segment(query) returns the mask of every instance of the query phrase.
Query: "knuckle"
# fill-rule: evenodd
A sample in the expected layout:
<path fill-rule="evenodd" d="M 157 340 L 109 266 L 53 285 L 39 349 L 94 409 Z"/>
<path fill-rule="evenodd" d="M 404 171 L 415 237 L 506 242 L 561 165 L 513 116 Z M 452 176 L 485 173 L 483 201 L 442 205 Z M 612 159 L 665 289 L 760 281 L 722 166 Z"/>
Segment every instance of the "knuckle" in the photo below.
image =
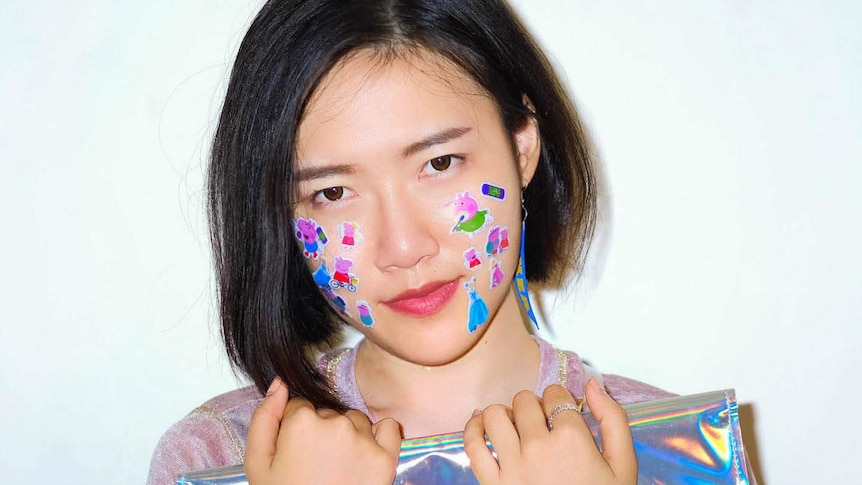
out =
<path fill-rule="evenodd" d="M 508 406 L 500 404 L 492 404 L 486 408 L 482 413 L 483 418 L 492 419 L 499 419 L 503 417 L 508 418 L 509 410 Z"/>
<path fill-rule="evenodd" d="M 350 419 L 344 415 L 337 415 L 330 420 L 333 427 L 337 430 L 342 433 L 348 433 L 354 431 L 355 427 Z"/>
<path fill-rule="evenodd" d="M 260 404 L 253 412 L 251 418 L 252 422 L 257 421 L 270 414 L 269 408 L 267 409 L 265 404 Z"/>
<path fill-rule="evenodd" d="M 344 417 L 351 419 L 359 420 L 364 421 L 369 421 L 366 415 L 358 410 L 350 409 L 344 413 Z"/>
<path fill-rule="evenodd" d="M 386 433 L 397 432 L 400 436 L 400 425 L 395 419 L 391 418 L 385 418 L 377 422 L 376 426 L 379 431 Z"/>
<path fill-rule="evenodd" d="M 609 411 L 609 416 L 615 421 L 619 421 L 620 423 L 627 424 L 628 422 L 628 415 L 622 407 L 615 403 L 613 407 Z"/>
<path fill-rule="evenodd" d="M 311 426 L 318 418 L 316 411 L 312 408 L 306 407 L 299 407 L 293 409 L 287 418 L 289 423 L 301 426 Z"/>
<path fill-rule="evenodd" d="M 527 390 L 522 390 L 515 394 L 513 401 L 513 405 L 516 406 L 522 405 L 531 402 L 537 401 L 538 397 L 534 392 Z"/>
<path fill-rule="evenodd" d="M 565 399 L 571 397 L 570 392 L 564 387 L 558 384 L 552 384 L 545 389 L 543 393 L 544 400 Z"/>

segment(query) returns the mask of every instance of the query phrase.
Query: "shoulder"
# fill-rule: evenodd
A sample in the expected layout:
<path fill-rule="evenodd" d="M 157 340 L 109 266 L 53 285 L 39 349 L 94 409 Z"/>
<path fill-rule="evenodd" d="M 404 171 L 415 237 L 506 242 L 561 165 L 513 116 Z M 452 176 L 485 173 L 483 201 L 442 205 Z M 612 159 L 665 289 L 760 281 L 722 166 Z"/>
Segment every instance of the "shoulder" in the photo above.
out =
<path fill-rule="evenodd" d="M 640 381 L 613 374 L 603 374 L 604 387 L 613 398 L 620 404 L 626 404 L 659 399 L 675 396 L 675 394 L 653 386 Z"/>
<path fill-rule="evenodd" d="M 558 349 L 548 350 L 551 346 L 546 342 L 538 339 L 544 360 L 553 352 L 557 354 L 556 364 L 559 370 L 557 382 L 565 385 L 577 398 L 584 397 L 584 386 L 591 377 L 600 381 L 611 396 L 620 404 L 627 404 L 669 397 L 676 395 L 659 388 L 636 380 L 612 374 L 602 374 L 583 361 L 577 353 Z M 546 376 L 546 381 L 551 382 Z"/>
<path fill-rule="evenodd" d="M 151 462 L 147 485 L 168 484 L 175 484 L 177 474 L 187 471 L 242 463 L 251 415 L 263 398 L 254 386 L 238 389 L 216 396 L 195 409 L 168 429 L 156 446 Z"/>

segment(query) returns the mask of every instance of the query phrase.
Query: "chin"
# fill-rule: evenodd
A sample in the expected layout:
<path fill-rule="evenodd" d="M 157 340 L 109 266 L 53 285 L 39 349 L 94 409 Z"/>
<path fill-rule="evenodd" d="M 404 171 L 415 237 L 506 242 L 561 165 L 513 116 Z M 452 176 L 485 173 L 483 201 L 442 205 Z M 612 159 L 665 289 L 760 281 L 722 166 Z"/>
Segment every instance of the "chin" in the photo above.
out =
<path fill-rule="evenodd" d="M 400 342 L 390 347 L 387 351 L 403 360 L 426 367 L 434 367 L 443 366 L 458 361 L 481 341 L 487 326 L 481 327 L 472 333 L 467 332 L 466 326 L 459 331 L 445 333 L 439 332 L 432 335 L 402 343 Z"/>

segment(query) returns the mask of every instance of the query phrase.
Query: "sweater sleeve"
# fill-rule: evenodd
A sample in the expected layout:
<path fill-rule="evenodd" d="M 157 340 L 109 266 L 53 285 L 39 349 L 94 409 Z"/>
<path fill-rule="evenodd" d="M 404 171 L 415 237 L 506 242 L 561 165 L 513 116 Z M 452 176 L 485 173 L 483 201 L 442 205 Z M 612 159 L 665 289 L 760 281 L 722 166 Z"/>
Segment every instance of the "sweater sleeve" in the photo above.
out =
<path fill-rule="evenodd" d="M 234 434 L 217 411 L 207 408 L 199 408 L 168 429 L 158 443 L 152 457 L 148 478 L 147 485 L 175 485 L 177 475 L 183 472 L 221 466 L 241 464 L 243 451 Z"/>
<path fill-rule="evenodd" d="M 604 384 L 609 394 L 620 404 L 626 404 L 647 401 L 676 396 L 676 394 L 671 393 L 645 383 L 635 380 L 612 374 L 603 374 Z"/>

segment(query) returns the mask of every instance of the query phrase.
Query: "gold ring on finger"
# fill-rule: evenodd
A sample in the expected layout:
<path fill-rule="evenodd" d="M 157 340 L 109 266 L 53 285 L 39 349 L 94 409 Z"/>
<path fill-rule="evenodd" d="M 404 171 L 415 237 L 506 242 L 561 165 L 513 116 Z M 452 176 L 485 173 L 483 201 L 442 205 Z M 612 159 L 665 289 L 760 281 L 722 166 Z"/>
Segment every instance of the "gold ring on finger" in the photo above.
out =
<path fill-rule="evenodd" d="M 582 409 L 582 403 L 566 402 L 556 405 L 551 411 L 548 417 L 548 426 L 549 430 L 553 429 L 553 419 L 559 414 L 565 411 L 575 411 L 580 413 Z"/>

